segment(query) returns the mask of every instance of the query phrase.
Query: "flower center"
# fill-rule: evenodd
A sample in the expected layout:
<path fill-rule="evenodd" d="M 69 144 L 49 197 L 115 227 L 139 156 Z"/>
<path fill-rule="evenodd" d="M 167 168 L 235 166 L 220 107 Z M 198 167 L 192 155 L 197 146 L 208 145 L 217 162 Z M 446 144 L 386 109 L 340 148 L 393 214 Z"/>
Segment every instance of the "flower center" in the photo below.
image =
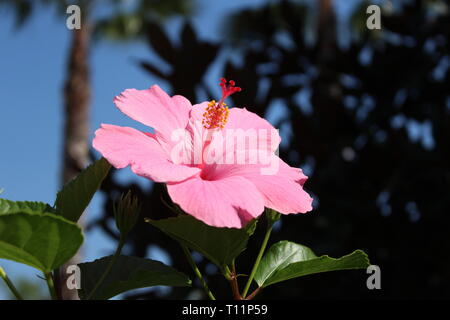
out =
<path fill-rule="evenodd" d="M 234 93 L 241 91 L 241 87 L 235 87 L 235 81 L 231 80 L 227 82 L 225 78 L 221 78 L 220 85 L 222 89 L 222 96 L 218 103 L 214 100 L 209 102 L 205 112 L 203 113 L 203 117 L 202 124 L 204 128 L 209 129 L 214 129 L 218 128 L 223 129 L 228 120 L 229 112 L 228 106 L 224 102 L 225 99 Z"/>

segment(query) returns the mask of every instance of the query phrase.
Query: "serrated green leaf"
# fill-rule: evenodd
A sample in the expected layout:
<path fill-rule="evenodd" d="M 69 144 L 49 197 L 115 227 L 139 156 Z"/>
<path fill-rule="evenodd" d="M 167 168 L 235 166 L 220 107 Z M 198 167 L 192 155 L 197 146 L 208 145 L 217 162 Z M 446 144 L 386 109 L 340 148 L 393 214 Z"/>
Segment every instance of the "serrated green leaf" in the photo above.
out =
<path fill-rule="evenodd" d="M 147 221 L 174 239 L 190 248 L 199 252 L 215 264 L 221 268 L 231 263 L 246 247 L 249 238 L 253 233 L 256 227 L 257 220 L 251 221 L 246 227 L 241 229 L 229 228 L 220 228 L 212 227 L 188 215 L 172 218 L 157 220 L 152 220 L 148 219 Z"/>
<path fill-rule="evenodd" d="M 4 214 L 0 215 L 0 258 L 6 259 L 29 265 L 47 273 L 62 265 L 76 254 L 83 241 L 81 230 L 76 224 L 61 217 L 48 213 L 15 212 L 15 213 Z"/>
<path fill-rule="evenodd" d="M 72 180 L 65 185 L 62 190 L 58 192 L 55 204 L 55 206 L 59 214 L 71 221 L 77 222 L 80 217 L 88 205 L 95 193 L 99 188 L 109 171 L 111 166 L 103 157 L 88 167 Z"/>
<path fill-rule="evenodd" d="M 102 300 L 111 298 L 119 294 L 130 290 L 160 285 L 163 286 L 190 286 L 192 281 L 184 274 L 158 261 L 130 256 L 119 256 L 112 268 L 100 286 L 95 292 L 91 299 L 98 300 Z M 111 261 L 112 256 L 108 256 L 91 262 L 79 264 L 81 271 L 81 287 L 78 291 L 80 298 L 84 299 L 88 296 Z"/>
<path fill-rule="evenodd" d="M 362 250 L 357 250 L 350 254 L 339 258 L 332 258 L 326 255 L 317 257 L 311 249 L 302 245 L 287 241 L 280 241 L 272 246 L 267 252 L 260 263 L 254 278 L 260 287 L 266 287 L 269 285 L 290 279 L 312 274 L 324 272 L 351 269 L 358 269 L 367 268 L 370 264 L 367 256 Z"/>
<path fill-rule="evenodd" d="M 42 213 L 46 212 L 50 213 L 54 213 L 54 209 L 48 204 L 42 202 L 20 201 L 12 201 L 0 198 L 0 214 L 6 214 L 22 212 L 37 213 Z"/>

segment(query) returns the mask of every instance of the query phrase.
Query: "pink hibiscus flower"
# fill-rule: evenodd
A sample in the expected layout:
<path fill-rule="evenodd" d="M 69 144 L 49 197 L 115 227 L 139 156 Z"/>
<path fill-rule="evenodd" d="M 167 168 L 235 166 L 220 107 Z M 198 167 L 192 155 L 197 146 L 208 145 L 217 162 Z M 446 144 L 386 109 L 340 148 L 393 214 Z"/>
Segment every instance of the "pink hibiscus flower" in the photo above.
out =
<path fill-rule="evenodd" d="M 129 166 L 134 173 L 157 182 L 166 183 L 168 192 L 173 202 L 177 204 L 187 213 L 211 226 L 241 228 L 248 222 L 262 214 L 264 207 L 271 208 L 283 214 L 298 213 L 305 213 L 312 210 L 312 199 L 302 188 L 307 178 L 300 169 L 291 167 L 281 160 L 275 153 L 280 141 L 279 133 L 269 122 L 244 108 L 228 108 L 224 102 L 225 98 L 240 90 L 231 80 L 228 84 L 223 78 L 221 84 L 223 94 L 220 101 L 204 102 L 193 106 L 186 98 L 178 95 L 171 97 L 156 85 L 146 90 L 128 89 L 114 99 L 116 106 L 124 113 L 133 119 L 153 128 L 155 133 L 142 132 L 132 128 L 103 124 L 96 132 L 93 145 L 113 166 L 120 169 Z"/>

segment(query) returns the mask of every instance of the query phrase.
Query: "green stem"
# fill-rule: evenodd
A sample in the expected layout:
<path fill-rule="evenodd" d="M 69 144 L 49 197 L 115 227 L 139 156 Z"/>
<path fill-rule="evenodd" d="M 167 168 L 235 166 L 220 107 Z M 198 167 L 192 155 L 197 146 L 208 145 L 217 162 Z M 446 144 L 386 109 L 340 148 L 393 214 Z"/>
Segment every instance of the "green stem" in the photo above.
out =
<path fill-rule="evenodd" d="M 107 267 L 100 278 L 99 279 L 90 293 L 87 297 L 86 300 L 90 300 L 96 291 L 101 285 L 105 279 L 108 275 L 117 259 L 118 258 L 125 243 L 125 238 L 121 237 L 119 241 L 119 243 L 114 255 L 113 256 Z"/>
<path fill-rule="evenodd" d="M 249 278 L 243 291 L 242 296 L 245 299 L 256 272 L 263 255 L 269 239 L 272 230 L 273 224 L 273 222 L 269 222 L 265 236 L 258 255 L 255 262 L 253 267 Z"/>
<path fill-rule="evenodd" d="M 3 279 L 7 286 L 11 291 L 16 298 L 16 299 L 21 300 L 23 300 L 23 298 L 18 291 L 12 282 L 7 275 L 3 268 L 0 265 L 0 277 Z"/>
<path fill-rule="evenodd" d="M 231 280 L 231 272 L 228 266 L 226 265 L 221 269 L 222 271 L 222 273 L 227 280 Z"/>
<path fill-rule="evenodd" d="M 53 279 L 52 274 L 51 272 L 47 273 L 44 273 L 45 277 L 49 290 L 51 297 L 52 300 L 56 300 L 57 298 L 55 287 Z"/>
<path fill-rule="evenodd" d="M 187 247 L 183 245 L 181 245 L 183 251 L 187 258 L 189 263 L 197 277 L 200 281 L 205 291 L 205 292 L 211 300 L 216 300 L 213 294 L 210 290 L 200 271 L 192 258 L 191 254 Z"/>

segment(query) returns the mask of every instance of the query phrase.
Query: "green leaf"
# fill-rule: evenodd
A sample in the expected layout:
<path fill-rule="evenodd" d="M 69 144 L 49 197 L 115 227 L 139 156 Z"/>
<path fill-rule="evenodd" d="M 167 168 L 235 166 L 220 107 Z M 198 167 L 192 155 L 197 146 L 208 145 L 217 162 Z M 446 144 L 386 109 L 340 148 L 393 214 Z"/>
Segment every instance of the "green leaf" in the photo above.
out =
<path fill-rule="evenodd" d="M 97 191 L 108 173 L 111 166 L 103 157 L 88 167 L 72 180 L 65 185 L 62 190 L 58 192 L 55 204 L 55 206 L 60 215 L 69 220 L 76 223 L 88 205 L 96 191 Z"/>
<path fill-rule="evenodd" d="M 280 241 L 272 246 L 265 255 L 260 263 L 254 278 L 260 287 L 266 287 L 272 284 L 290 279 L 312 274 L 324 272 L 351 269 L 360 269 L 367 268 L 370 264 L 367 256 L 362 250 L 357 250 L 350 254 L 337 259 L 325 255 L 318 258 L 311 249 L 302 245 L 287 241 Z"/>
<path fill-rule="evenodd" d="M 191 286 L 191 280 L 184 274 L 158 261 L 135 257 L 127 256 L 118 256 L 117 260 L 104 280 L 91 299 L 98 300 L 108 299 L 124 292 L 135 289 L 160 285 L 165 286 Z M 84 299 L 88 296 L 111 261 L 112 256 L 108 256 L 91 262 L 79 264 L 81 271 L 81 287 L 78 291 L 80 298 Z"/>
<path fill-rule="evenodd" d="M 220 228 L 212 227 L 188 215 L 178 216 L 179 217 L 159 220 L 145 220 L 156 227 L 174 239 L 190 248 L 199 252 L 211 261 L 221 268 L 231 263 L 246 247 L 249 238 L 253 233 L 256 227 L 257 220 L 251 221 L 246 227 L 241 229 L 229 228 Z"/>
<path fill-rule="evenodd" d="M 81 230 L 75 223 L 68 221 L 62 217 L 47 213 L 40 214 L 27 212 L 18 212 L 9 214 L 0 214 L 0 258 L 11 260 L 29 265 L 45 272 L 49 272 L 63 264 L 76 254 L 83 241 Z"/>
<path fill-rule="evenodd" d="M 35 213 L 41 213 L 48 212 L 53 213 L 54 209 L 48 204 L 40 202 L 20 201 L 16 202 L 0 198 L 0 214 L 6 214 L 22 212 Z"/>

